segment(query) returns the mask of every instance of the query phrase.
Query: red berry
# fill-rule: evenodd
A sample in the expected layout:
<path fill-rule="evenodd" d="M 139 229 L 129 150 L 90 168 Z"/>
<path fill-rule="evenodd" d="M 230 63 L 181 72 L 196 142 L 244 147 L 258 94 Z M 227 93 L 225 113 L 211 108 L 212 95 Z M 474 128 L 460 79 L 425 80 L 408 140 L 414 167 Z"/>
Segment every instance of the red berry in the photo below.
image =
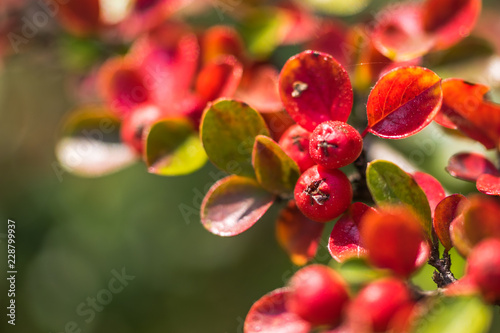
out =
<path fill-rule="evenodd" d="M 297 206 L 302 212 L 306 216 L 312 220 L 319 222 L 327 222 L 337 217 L 349 208 L 353 195 L 351 183 L 345 174 L 341 171 L 337 169 L 329 170 L 317 165 L 315 165 L 304 172 L 299 179 L 295 187 L 294 194 Z"/>
<path fill-rule="evenodd" d="M 480 243 L 473 248 L 467 259 L 467 267 L 466 272 L 477 286 L 486 300 L 493 302 L 500 301 L 500 239 L 491 238 L 480 242 Z"/>
<path fill-rule="evenodd" d="M 412 303 L 410 292 L 405 284 L 401 280 L 394 278 L 385 278 L 371 283 L 362 289 L 350 304 L 349 313 L 352 319 L 356 319 L 364 322 L 371 327 L 374 332 L 381 332 L 386 331 L 394 316 L 402 309 Z"/>
<path fill-rule="evenodd" d="M 290 291 L 288 295 L 286 303 L 287 309 L 314 325 L 335 325 L 339 323 L 349 299 L 348 291 L 346 284 L 340 276 L 333 269 L 322 265 L 314 264 L 301 269 L 296 272 L 290 280 L 288 284 Z"/>
<path fill-rule="evenodd" d="M 142 154 L 144 146 L 143 140 L 144 140 L 143 134 L 145 129 L 152 125 L 153 123 L 162 118 L 163 114 L 162 110 L 158 106 L 150 104 L 145 104 L 134 110 L 124 118 L 121 127 L 121 138 L 128 146 L 132 148 L 140 155 Z"/>
<path fill-rule="evenodd" d="M 279 144 L 281 147 L 287 154 L 290 157 L 298 164 L 301 174 L 306 170 L 315 165 L 315 162 L 311 158 L 309 151 L 309 143 L 310 133 L 298 125 L 293 125 L 287 129 L 287 131 L 280 137 Z"/>
<path fill-rule="evenodd" d="M 312 159 L 318 164 L 329 169 L 336 169 L 350 164 L 356 160 L 361 153 L 363 146 L 363 141 L 361 136 L 358 131 L 346 123 L 339 121 L 327 121 L 318 125 L 311 134 L 309 150 Z"/>

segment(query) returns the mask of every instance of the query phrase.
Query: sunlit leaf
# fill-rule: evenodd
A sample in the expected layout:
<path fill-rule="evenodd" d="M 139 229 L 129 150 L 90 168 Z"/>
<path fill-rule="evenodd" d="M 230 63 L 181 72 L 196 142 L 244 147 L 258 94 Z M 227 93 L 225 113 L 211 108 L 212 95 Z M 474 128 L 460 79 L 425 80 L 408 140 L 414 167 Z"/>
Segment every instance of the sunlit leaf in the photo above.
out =
<path fill-rule="evenodd" d="M 431 211 L 428 200 L 425 193 L 413 178 L 394 164 L 390 162 L 381 160 L 370 162 L 367 169 L 367 184 L 372 196 L 377 204 L 381 205 L 402 203 L 408 205 L 418 216 L 423 228 L 430 237 L 432 224 Z"/>
<path fill-rule="evenodd" d="M 486 304 L 478 297 L 442 297 L 430 310 L 430 312 L 421 317 L 417 322 L 411 332 L 414 333 L 433 333 L 438 332 L 469 333 L 484 333 L 488 331 L 493 315 L 491 307 Z"/>
<path fill-rule="evenodd" d="M 202 167 L 206 163 L 207 158 L 197 133 L 186 119 L 165 119 L 154 124 L 149 131 L 146 138 L 145 155 L 145 160 L 148 167 L 148 171 L 155 174 L 169 176 L 180 175 L 192 173 Z"/>
<path fill-rule="evenodd" d="M 466 135 L 482 144 L 488 149 L 492 149 L 499 146 L 500 138 L 500 105 L 491 102 L 484 99 L 486 93 L 490 90 L 486 85 L 470 83 L 459 79 L 445 79 L 442 84 L 443 90 L 443 103 L 440 112 L 439 123 L 445 122 L 444 126 L 449 127 L 450 122 L 459 130 Z"/>
<path fill-rule="evenodd" d="M 249 178 L 232 175 L 225 178 L 217 182 L 210 188 L 203 201 L 201 207 L 201 221 L 205 228 L 216 235 L 223 236 L 232 236 L 237 235 L 245 231 L 256 223 L 264 214 L 272 204 L 274 200 L 274 196 L 262 188 L 256 181 Z"/>
<path fill-rule="evenodd" d="M 371 0 L 355 0 L 347 2 L 340 0 L 306 0 L 305 2 L 312 6 L 315 9 L 324 13 L 332 15 L 344 16 L 348 16 L 356 14 L 362 11 L 370 4 Z"/>
<path fill-rule="evenodd" d="M 56 155 L 61 165 L 70 172 L 80 176 L 91 177 L 102 176 L 119 170 L 130 165 L 137 160 L 137 156 L 134 150 L 124 144 L 120 140 L 120 121 L 114 114 L 110 113 L 108 109 L 100 107 L 86 107 L 73 112 L 66 120 L 63 126 L 61 136 L 56 147 Z"/>
<path fill-rule="evenodd" d="M 245 103 L 233 100 L 222 99 L 208 105 L 203 115 L 200 130 L 201 139 L 206 152 L 209 158 L 216 166 L 229 173 L 243 176 L 254 177 L 254 170 L 251 162 L 254 143 L 257 135 L 270 135 L 263 119 L 256 111 Z"/>
<path fill-rule="evenodd" d="M 495 176 L 500 175 L 500 172 L 496 168 L 493 163 L 482 155 L 478 153 L 457 153 L 450 158 L 447 165 L 446 169 L 450 175 L 457 178 L 473 182 L 477 180 L 482 174 L 489 174 Z"/>
<path fill-rule="evenodd" d="M 366 250 L 361 243 L 360 234 L 360 222 L 365 214 L 369 211 L 375 211 L 374 209 L 362 203 L 357 202 L 352 204 L 348 211 L 341 216 L 339 220 L 335 223 L 334 227 L 330 235 L 328 243 L 328 249 L 333 258 L 339 262 L 342 262 L 353 257 L 360 257 L 366 255 Z"/>
<path fill-rule="evenodd" d="M 441 87 L 441 79 L 433 72 L 425 68 L 414 66 L 400 67 L 386 73 L 376 84 L 370 93 L 367 104 L 368 126 L 367 130 L 380 137 L 396 139 L 408 137 L 420 131 L 431 122 L 441 106 L 443 93 Z"/>
<path fill-rule="evenodd" d="M 288 333 L 292 332 L 297 333 L 309 333 L 311 328 L 310 324 L 299 317 L 294 313 L 288 312 L 285 305 L 288 291 L 286 288 L 277 289 L 267 294 L 253 304 L 248 313 L 244 325 L 244 333 Z"/>
<path fill-rule="evenodd" d="M 377 267 L 390 269 L 402 277 L 409 277 L 418 267 L 420 260 L 422 242 L 425 242 L 425 235 L 419 220 L 412 210 L 405 206 L 387 206 L 376 212 L 369 212 L 362 218 L 361 239 L 368 253 L 368 260 Z"/>
<path fill-rule="evenodd" d="M 227 56 L 222 56 L 208 63 L 201 70 L 196 79 L 196 91 L 201 97 L 207 101 L 211 101 L 219 97 L 231 97 L 236 90 L 241 79 L 243 71 L 243 68 L 240 62 L 232 55 L 225 55 Z"/>
<path fill-rule="evenodd" d="M 457 216 L 461 214 L 464 208 L 464 204 L 467 200 L 463 195 L 459 194 L 454 194 L 447 197 L 440 201 L 436 207 L 434 215 L 433 224 L 434 229 L 439 239 L 447 251 L 454 247 L 450 237 L 450 226 L 453 221 Z"/>
<path fill-rule="evenodd" d="M 500 178 L 499 176 L 495 176 L 488 174 L 483 174 L 477 179 L 476 186 L 479 191 L 486 194 L 500 196 Z"/>
<path fill-rule="evenodd" d="M 439 181 L 430 175 L 426 173 L 417 171 L 412 174 L 413 178 L 422 189 L 426 195 L 428 200 L 431 211 L 431 215 L 434 216 L 434 214 L 436 207 L 441 200 L 445 198 L 446 194 L 444 189 Z"/>
<path fill-rule="evenodd" d="M 298 165 L 282 150 L 278 144 L 268 137 L 259 134 L 256 138 L 253 150 L 252 161 L 255 171 L 256 178 L 262 187 L 274 194 L 281 196 L 293 196 L 293 191 L 296 183 L 300 175 L 300 171 Z"/>
<path fill-rule="evenodd" d="M 303 266 L 315 256 L 325 224 L 313 221 L 304 216 L 297 207 L 294 201 L 290 201 L 288 205 L 281 211 L 276 224 L 276 235 L 279 243 L 286 251 L 289 255 L 292 262 L 296 265 Z"/>
<path fill-rule="evenodd" d="M 328 120 L 347 121 L 353 105 L 353 96 L 352 87 L 347 72 L 334 58 L 327 54 L 308 50 L 294 56 L 287 61 L 280 74 L 280 95 L 287 111 L 297 123 L 309 131 L 313 131 L 318 124 Z"/>

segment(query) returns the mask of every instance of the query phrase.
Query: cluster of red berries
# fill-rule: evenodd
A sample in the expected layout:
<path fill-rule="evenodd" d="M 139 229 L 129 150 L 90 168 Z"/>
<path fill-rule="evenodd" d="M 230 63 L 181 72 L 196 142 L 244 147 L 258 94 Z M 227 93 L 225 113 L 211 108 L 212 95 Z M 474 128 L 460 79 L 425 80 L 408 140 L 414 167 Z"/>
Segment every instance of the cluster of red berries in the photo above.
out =
<path fill-rule="evenodd" d="M 354 162 L 362 152 L 363 144 L 362 137 L 356 129 L 344 122 L 338 121 L 326 121 L 321 123 L 310 133 L 298 125 L 294 125 L 288 129 L 281 138 L 279 143 L 282 148 L 298 165 L 302 174 L 297 183 L 294 192 L 295 201 L 303 214 L 312 220 L 319 222 L 327 222 L 337 217 L 347 209 L 352 201 L 353 193 L 351 184 L 348 178 L 339 168 L 346 166 Z"/>

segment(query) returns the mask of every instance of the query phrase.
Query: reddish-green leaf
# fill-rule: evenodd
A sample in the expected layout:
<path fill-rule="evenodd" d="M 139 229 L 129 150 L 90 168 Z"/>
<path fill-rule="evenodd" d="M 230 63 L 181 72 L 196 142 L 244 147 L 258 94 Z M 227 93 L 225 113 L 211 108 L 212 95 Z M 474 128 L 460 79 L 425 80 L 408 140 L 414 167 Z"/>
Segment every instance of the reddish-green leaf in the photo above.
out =
<path fill-rule="evenodd" d="M 479 191 L 486 194 L 500 196 L 500 177 L 488 174 L 483 174 L 477 179 L 476 186 Z"/>
<path fill-rule="evenodd" d="M 439 181 L 430 175 L 426 173 L 422 172 L 414 172 L 412 175 L 414 179 L 417 183 L 422 189 L 426 195 L 428 200 L 431 211 L 431 215 L 434 216 L 434 214 L 436 207 L 441 200 L 445 198 L 446 194 L 444 189 Z"/>
<path fill-rule="evenodd" d="M 500 105 L 484 100 L 485 94 L 489 91 L 489 87 L 481 84 L 475 84 L 464 81 L 460 79 L 445 79 L 442 84 L 443 90 L 443 103 L 440 112 L 440 116 L 436 120 L 445 127 L 450 127 L 450 123 L 453 123 L 455 127 L 469 137 L 481 143 L 488 149 L 492 149 L 499 146 L 500 138 Z"/>
<path fill-rule="evenodd" d="M 431 122 L 441 106 L 442 100 L 441 79 L 433 72 L 425 68 L 414 66 L 400 67 L 386 73 L 377 83 L 370 93 L 367 106 L 368 124 L 368 131 L 380 137 L 396 139 L 408 137 L 420 131 Z"/>
<path fill-rule="evenodd" d="M 362 220 L 361 237 L 363 243 L 368 253 L 368 257 L 371 263 L 378 267 L 390 269 L 400 276 L 408 277 L 418 268 L 417 263 L 422 251 L 422 242 L 425 242 L 425 235 L 418 218 L 414 213 L 405 206 L 395 206 L 391 207 L 387 206 L 377 212 L 368 212 Z"/>
<path fill-rule="evenodd" d="M 393 163 L 381 160 L 377 160 L 369 163 L 367 170 L 367 184 L 373 198 L 378 205 L 397 204 L 402 203 L 413 209 L 418 216 L 423 228 L 427 233 L 430 239 L 431 235 L 432 221 L 430 206 L 426 194 L 413 178 Z"/>
<path fill-rule="evenodd" d="M 434 215 L 433 224 L 434 229 L 439 239 L 445 248 L 446 250 L 450 250 L 453 246 L 451 239 L 450 232 L 450 226 L 454 219 L 463 212 L 464 204 L 468 201 L 463 195 L 459 194 L 453 194 L 443 199 L 436 207 Z"/>
<path fill-rule="evenodd" d="M 63 168 L 70 172 L 80 176 L 91 177 L 95 177 L 105 175 L 119 170 L 132 164 L 137 160 L 137 156 L 134 150 L 120 141 L 120 120 L 106 108 L 100 107 L 84 107 L 72 113 L 65 122 L 63 126 L 61 136 L 56 147 L 56 155 Z"/>
<path fill-rule="evenodd" d="M 373 32 L 371 36 L 374 46 L 385 56 L 395 61 L 407 61 L 424 55 L 431 50 L 435 42 L 433 36 L 425 33 L 422 21 L 421 8 L 420 4 L 412 2 L 407 2 L 390 6 L 379 13 L 375 20 L 376 22 Z"/>
<path fill-rule="evenodd" d="M 325 224 L 313 221 L 304 216 L 297 207 L 293 200 L 281 211 L 276 224 L 276 233 L 277 239 L 282 248 L 288 253 L 292 262 L 296 265 L 300 266 L 304 265 L 315 256 Z"/>
<path fill-rule="evenodd" d="M 358 257 L 365 256 L 367 251 L 361 243 L 360 234 L 360 223 L 365 213 L 376 210 L 360 202 L 357 202 L 352 204 L 348 211 L 341 216 L 339 220 L 335 223 L 334 227 L 330 235 L 328 245 L 328 249 L 333 258 L 338 262 L 342 262 L 353 257 Z"/>
<path fill-rule="evenodd" d="M 261 115 L 251 107 L 245 103 L 233 100 L 221 99 L 208 105 L 204 112 L 200 128 L 200 135 L 206 152 L 210 160 L 218 167 L 232 174 L 236 174 L 241 176 L 254 177 L 254 171 L 251 160 L 254 143 L 257 135 L 265 135 L 269 136 L 269 132 Z"/>
<path fill-rule="evenodd" d="M 353 95 L 352 88 L 347 71 L 329 54 L 307 50 L 289 59 L 282 69 L 280 76 L 280 95 L 287 111 L 297 123 L 309 131 L 313 131 L 318 124 L 328 120 L 347 121 L 353 105 Z"/>
<path fill-rule="evenodd" d="M 274 196 L 259 186 L 259 184 L 253 179 L 231 175 L 217 182 L 210 188 L 203 201 L 201 207 L 201 221 L 205 228 L 216 235 L 225 236 L 232 236 L 237 235 L 245 231 L 256 223 L 269 208 L 272 204 L 274 200 Z"/>
<path fill-rule="evenodd" d="M 489 174 L 494 176 L 498 176 L 500 174 L 492 162 L 479 153 L 457 153 L 450 158 L 448 162 L 446 169 L 452 176 L 463 180 L 475 182 L 482 174 Z"/>
<path fill-rule="evenodd" d="M 262 187 L 274 194 L 281 196 L 293 196 L 293 192 L 297 181 L 300 176 L 300 171 L 297 163 L 286 154 L 277 143 L 267 136 L 260 135 L 255 138 L 255 144 L 253 150 L 252 161 L 255 171 L 256 179 Z"/>
<path fill-rule="evenodd" d="M 146 144 L 144 156 L 149 172 L 160 175 L 170 176 L 188 174 L 197 170 L 203 166 L 206 162 L 207 158 L 198 135 L 192 126 L 190 122 L 184 119 L 165 119 L 154 124 L 149 131 L 146 137 Z"/>
<path fill-rule="evenodd" d="M 464 223 L 464 214 L 459 214 L 452 222 L 450 225 L 450 237 L 453 245 L 459 254 L 466 258 L 472 249 L 473 245 L 467 237 L 465 230 Z"/>
<path fill-rule="evenodd" d="M 196 91 L 205 101 L 211 101 L 219 97 L 231 97 L 236 90 L 241 79 L 243 71 L 243 68 L 241 64 L 234 56 L 226 55 L 218 58 L 205 65 L 197 76 L 196 85 Z"/>
<path fill-rule="evenodd" d="M 480 195 L 476 195 L 470 198 L 470 206 L 464 213 L 464 222 L 465 234 L 467 238 L 473 246 L 480 242 L 482 240 L 491 237 L 495 237 L 500 238 L 500 225 L 499 221 L 500 213 L 500 203 L 493 197 L 489 197 Z"/>
<path fill-rule="evenodd" d="M 442 49 L 447 48 L 456 43 L 468 35 L 474 26 L 481 10 L 481 0 L 428 0 L 423 4 L 422 13 L 423 26 L 426 32 L 431 33 L 435 36 L 435 48 Z"/>
<path fill-rule="evenodd" d="M 267 294 L 254 303 L 250 309 L 245 320 L 244 327 L 244 333 L 251 333 L 309 333 L 311 329 L 311 325 L 295 314 L 287 311 L 286 306 L 286 300 L 288 292 L 289 292 L 287 288 L 279 288 Z"/>

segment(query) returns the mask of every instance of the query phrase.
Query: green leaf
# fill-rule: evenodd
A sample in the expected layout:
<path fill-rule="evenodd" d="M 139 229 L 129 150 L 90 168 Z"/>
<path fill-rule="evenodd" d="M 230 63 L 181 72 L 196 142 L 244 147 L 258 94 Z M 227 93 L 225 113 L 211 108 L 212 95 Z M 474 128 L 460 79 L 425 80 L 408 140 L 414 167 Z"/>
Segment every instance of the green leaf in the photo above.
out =
<path fill-rule="evenodd" d="M 295 185 L 300 175 L 300 171 L 298 165 L 281 149 L 279 145 L 267 136 L 260 135 L 256 138 L 253 151 L 252 162 L 254 167 L 257 180 L 262 187 L 274 194 L 283 196 L 292 197 Z"/>
<path fill-rule="evenodd" d="M 260 114 L 245 103 L 238 101 L 225 99 L 221 99 L 208 105 L 202 118 L 200 130 L 200 134 L 203 146 L 210 160 L 218 167 L 232 174 L 249 177 L 255 177 L 254 170 L 252 164 L 252 152 L 256 136 L 261 134 L 269 136 L 269 132 L 267 128 L 264 120 Z"/>
<path fill-rule="evenodd" d="M 422 225 L 430 238 L 432 230 L 432 223 L 431 212 L 428 200 L 424 192 L 414 179 L 404 171 L 394 164 L 390 162 L 381 160 L 370 162 L 367 169 L 367 185 L 376 203 L 380 205 L 391 204 L 398 204 L 402 203 L 411 207 L 420 218 Z"/>
<path fill-rule="evenodd" d="M 441 298 L 430 312 L 419 319 L 411 333 L 478 333 L 487 332 L 492 319 L 492 308 L 484 303 L 479 297 L 453 297 L 449 298 Z"/>
<path fill-rule="evenodd" d="M 389 271 L 374 268 L 365 261 L 367 260 L 360 258 L 351 258 L 341 263 L 336 262 L 338 261 L 332 260 L 330 266 L 336 270 L 348 283 L 353 289 L 359 290 L 365 284 L 375 280 L 383 277 L 387 275 Z"/>
<path fill-rule="evenodd" d="M 106 175 L 126 167 L 135 162 L 138 158 L 133 150 L 121 142 L 120 137 L 120 130 L 121 124 L 119 119 L 107 109 L 103 107 L 83 107 L 71 113 L 64 123 L 62 128 L 62 132 L 56 146 L 56 155 L 59 162 L 64 169 L 79 176 L 90 177 L 96 177 Z M 55 171 L 58 166 L 54 166 Z M 57 171 L 58 175 L 62 172 Z"/>
<path fill-rule="evenodd" d="M 207 158 L 198 136 L 189 121 L 182 119 L 166 119 L 155 123 L 151 128 L 146 138 L 145 159 L 149 172 L 160 175 L 171 176 L 189 174 L 201 168 L 206 162 Z"/>
<path fill-rule="evenodd" d="M 205 228 L 216 235 L 225 236 L 232 236 L 237 235 L 245 231 L 256 223 L 269 208 L 272 204 L 274 200 L 274 196 L 265 190 L 254 180 L 249 178 L 232 175 L 222 179 L 213 185 L 205 196 L 201 206 L 201 221 Z"/>

